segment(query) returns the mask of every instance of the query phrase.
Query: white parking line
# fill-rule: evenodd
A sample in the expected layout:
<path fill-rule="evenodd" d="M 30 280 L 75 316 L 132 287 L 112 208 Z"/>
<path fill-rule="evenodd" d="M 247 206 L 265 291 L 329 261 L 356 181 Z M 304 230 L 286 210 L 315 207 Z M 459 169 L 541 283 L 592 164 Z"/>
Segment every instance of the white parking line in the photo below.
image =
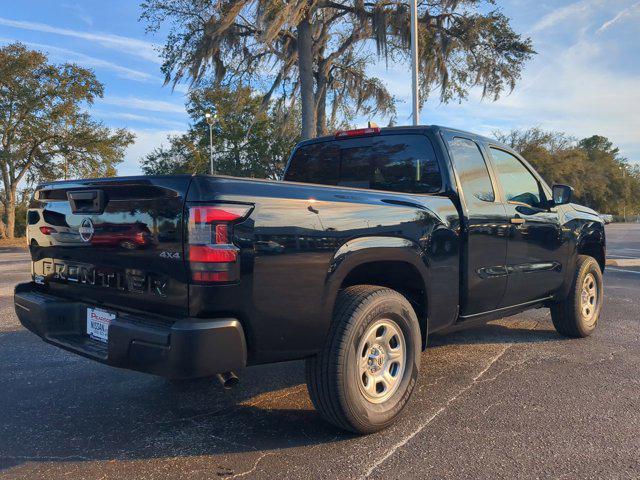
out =
<path fill-rule="evenodd" d="M 610 267 L 606 267 L 605 273 L 607 271 L 614 271 L 619 272 L 636 274 L 640 275 L 640 271 L 633 270 L 629 270 L 618 268 Z"/>

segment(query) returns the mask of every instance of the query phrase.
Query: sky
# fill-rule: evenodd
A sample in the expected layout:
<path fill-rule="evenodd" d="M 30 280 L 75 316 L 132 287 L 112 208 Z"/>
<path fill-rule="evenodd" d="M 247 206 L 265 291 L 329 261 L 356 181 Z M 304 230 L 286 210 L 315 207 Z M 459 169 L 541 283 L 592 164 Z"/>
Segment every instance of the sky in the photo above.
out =
<path fill-rule="evenodd" d="M 473 90 L 465 102 L 440 104 L 436 98 L 423 105 L 420 116 L 421 123 L 444 125 L 488 135 L 497 130 L 536 127 L 564 132 L 579 139 L 596 134 L 608 136 L 630 161 L 640 163 L 640 0 L 587 0 L 573 1 L 495 0 L 497 4 L 510 19 L 516 31 L 532 38 L 537 55 L 527 64 L 521 80 L 513 92 L 494 102 L 482 98 L 477 90 Z M 152 35 L 145 33 L 145 25 L 139 22 L 139 2 L 134 0 L 23 0 L 19 2 L 2 0 L 0 14 L 0 44 L 20 41 L 32 48 L 46 52 L 53 63 L 73 62 L 92 69 L 105 87 L 105 95 L 90 108 L 93 117 L 112 127 L 126 127 L 136 134 L 136 142 L 127 150 L 124 162 L 117 168 L 120 175 L 138 174 L 142 157 L 166 141 L 167 135 L 185 132 L 189 120 L 184 108 L 186 85 L 173 89 L 163 85 L 158 48 L 164 43 L 166 31 Z M 388 66 L 382 59 L 370 72 L 383 80 L 392 94 L 399 99 L 397 124 L 411 124 L 409 65 L 393 64 Z M 384 126 L 389 119 L 373 118 L 379 124 Z"/>

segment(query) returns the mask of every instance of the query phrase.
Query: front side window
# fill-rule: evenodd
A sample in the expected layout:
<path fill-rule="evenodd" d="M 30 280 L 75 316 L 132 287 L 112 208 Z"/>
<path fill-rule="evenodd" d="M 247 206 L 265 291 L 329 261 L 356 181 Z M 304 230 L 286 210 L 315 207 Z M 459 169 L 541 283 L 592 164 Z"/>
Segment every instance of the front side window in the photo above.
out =
<path fill-rule="evenodd" d="M 469 139 L 457 137 L 448 141 L 449 150 L 454 161 L 465 200 L 468 205 L 495 201 L 495 195 L 486 164 L 482 154 L 477 144 Z"/>
<path fill-rule="evenodd" d="M 411 193 L 437 193 L 441 187 L 441 177 L 439 165 L 434 151 L 428 139 L 421 135 L 383 135 L 379 136 L 345 139 L 300 147 L 295 153 L 284 180 Z"/>
<path fill-rule="evenodd" d="M 537 180 L 524 165 L 520 160 L 513 155 L 505 151 L 491 147 L 491 152 L 497 172 L 499 180 L 503 188 L 505 195 L 507 201 L 523 203 L 531 206 L 538 207 L 541 203 L 541 199 L 540 186 Z"/>

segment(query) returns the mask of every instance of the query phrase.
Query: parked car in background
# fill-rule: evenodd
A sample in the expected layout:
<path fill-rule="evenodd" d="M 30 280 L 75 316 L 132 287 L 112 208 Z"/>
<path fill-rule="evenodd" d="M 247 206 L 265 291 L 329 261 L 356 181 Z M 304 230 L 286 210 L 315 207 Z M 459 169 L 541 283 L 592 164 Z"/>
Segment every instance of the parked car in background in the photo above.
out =
<path fill-rule="evenodd" d="M 27 236 L 30 246 L 79 245 L 83 245 L 78 230 L 70 227 L 66 221 L 66 217 L 64 213 L 50 210 L 43 208 L 30 209 L 27 214 Z"/>

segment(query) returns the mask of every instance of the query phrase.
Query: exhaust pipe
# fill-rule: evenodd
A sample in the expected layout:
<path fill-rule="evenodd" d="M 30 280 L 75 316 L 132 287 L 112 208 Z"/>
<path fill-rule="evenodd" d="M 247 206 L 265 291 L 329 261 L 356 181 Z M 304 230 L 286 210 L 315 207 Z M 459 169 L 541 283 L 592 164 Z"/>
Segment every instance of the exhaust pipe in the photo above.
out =
<path fill-rule="evenodd" d="M 239 379 L 234 372 L 228 371 L 230 372 L 220 373 L 216 374 L 216 377 L 224 389 L 230 389 L 239 383 Z"/>

